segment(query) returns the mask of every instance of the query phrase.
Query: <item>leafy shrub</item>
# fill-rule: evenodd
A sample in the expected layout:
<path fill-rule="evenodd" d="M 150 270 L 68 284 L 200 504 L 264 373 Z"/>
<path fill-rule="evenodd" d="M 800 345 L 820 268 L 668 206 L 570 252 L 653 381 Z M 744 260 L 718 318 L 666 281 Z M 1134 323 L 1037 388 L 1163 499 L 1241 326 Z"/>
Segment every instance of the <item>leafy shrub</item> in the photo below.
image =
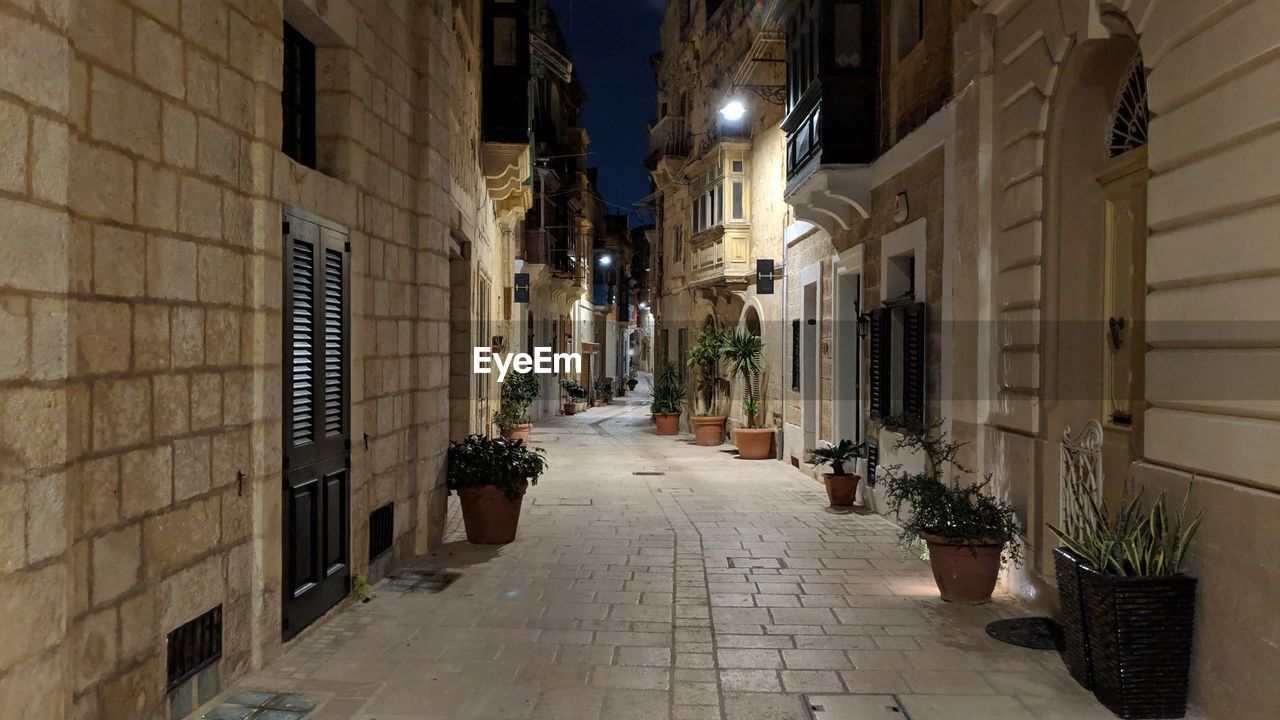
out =
<path fill-rule="evenodd" d="M 586 388 L 576 381 L 568 379 L 560 380 L 561 388 L 569 399 L 574 402 L 584 401 L 587 397 L 588 393 Z"/>
<path fill-rule="evenodd" d="M 528 448 L 521 440 L 510 441 L 499 438 L 490 438 L 479 435 L 471 435 L 462 441 L 450 443 L 447 455 L 447 477 L 448 489 L 455 492 L 461 488 L 494 485 L 511 500 L 516 500 L 526 483 L 534 486 L 547 467 L 542 448 Z"/>
<path fill-rule="evenodd" d="M 884 424 L 901 433 L 894 449 L 925 453 L 925 468 L 919 472 L 904 472 L 900 465 L 881 468 L 888 505 L 900 519 L 903 508 L 908 508 L 909 517 L 902 522 L 901 542 L 909 546 L 919 541 L 922 535 L 933 535 L 959 541 L 998 541 L 1006 546 L 1005 560 L 1021 564 L 1021 530 L 1013 506 L 989 494 L 990 476 L 978 483 L 961 484 L 960 479 L 973 473 L 957 461 L 957 453 L 965 444 L 949 440 L 941 429 L 942 421 L 923 426 L 915 417 L 899 415 L 885 419 Z"/>
<path fill-rule="evenodd" d="M 612 378 L 599 378 L 594 381 L 594 386 L 597 396 L 607 401 L 610 399 L 614 391 L 614 384 Z"/>

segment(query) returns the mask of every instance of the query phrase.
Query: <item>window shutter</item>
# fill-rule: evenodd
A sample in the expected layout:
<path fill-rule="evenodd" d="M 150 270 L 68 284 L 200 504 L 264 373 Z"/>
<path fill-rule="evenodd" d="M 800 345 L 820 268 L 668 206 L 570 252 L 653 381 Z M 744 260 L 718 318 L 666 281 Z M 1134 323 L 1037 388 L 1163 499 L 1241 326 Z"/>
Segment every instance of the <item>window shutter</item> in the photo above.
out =
<path fill-rule="evenodd" d="M 889 414 L 888 407 L 890 395 L 890 324 L 891 316 L 889 311 L 881 308 L 871 310 L 868 344 L 869 407 L 871 420 L 881 421 Z"/>
<path fill-rule="evenodd" d="M 903 413 L 923 425 L 925 419 L 927 339 L 927 303 L 920 302 L 907 306 L 904 310 L 903 335 Z"/>
<path fill-rule="evenodd" d="M 349 423 L 348 411 L 349 349 L 349 265 L 345 236 L 313 223 L 291 217 L 286 222 L 285 252 L 284 367 L 284 445 L 286 467 L 296 468 L 346 452 Z"/>
<path fill-rule="evenodd" d="M 801 386 L 801 321 L 797 319 L 792 321 L 792 345 L 791 360 L 792 364 L 791 371 L 791 389 L 795 391 L 799 391 Z"/>
<path fill-rule="evenodd" d="M 878 467 L 878 441 L 874 438 L 869 437 L 865 439 L 867 458 L 867 477 L 864 482 L 867 487 L 875 487 Z"/>

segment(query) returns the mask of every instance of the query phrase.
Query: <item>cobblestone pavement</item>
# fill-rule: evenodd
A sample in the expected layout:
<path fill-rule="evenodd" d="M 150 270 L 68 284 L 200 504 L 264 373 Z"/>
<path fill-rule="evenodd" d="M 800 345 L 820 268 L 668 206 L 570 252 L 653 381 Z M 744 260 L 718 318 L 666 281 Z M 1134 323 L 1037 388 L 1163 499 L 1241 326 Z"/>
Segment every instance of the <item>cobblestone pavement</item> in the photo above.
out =
<path fill-rule="evenodd" d="M 531 718 L 565 720 L 806 720 L 815 704 L 819 720 L 876 720 L 904 715 L 885 708 L 900 707 L 911 720 L 1085 720 L 1112 717 L 1070 679 L 1055 653 L 1012 648 L 986 637 L 983 628 L 990 620 L 1023 614 L 1009 599 L 976 608 L 941 603 L 925 563 L 905 556 L 895 545 L 895 526 L 880 517 L 828 511 L 821 485 L 777 461 L 739 461 L 729 447 L 695 447 L 689 438 L 657 437 L 640 398 L 538 424 L 533 441 L 547 449 L 550 471 L 527 496 L 518 541 L 499 549 L 469 546 L 454 525 L 448 543 L 413 569 L 459 573 L 460 577 L 440 593 L 404 592 L 382 582 L 370 603 L 348 605 L 267 669 L 241 680 L 234 689 L 310 693 L 323 701 L 307 720 L 362 719 Z M 841 702 L 870 709 L 840 715 Z M 859 693 L 883 697 L 834 699 Z"/>

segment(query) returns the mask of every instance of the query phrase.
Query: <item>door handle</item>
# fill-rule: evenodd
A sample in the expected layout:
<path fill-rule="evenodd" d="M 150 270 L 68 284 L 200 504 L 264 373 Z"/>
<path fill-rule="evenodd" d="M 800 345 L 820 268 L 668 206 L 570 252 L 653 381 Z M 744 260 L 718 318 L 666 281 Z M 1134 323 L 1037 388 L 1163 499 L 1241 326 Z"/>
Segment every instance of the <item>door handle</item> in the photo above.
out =
<path fill-rule="evenodd" d="M 1113 351 L 1119 351 L 1122 347 L 1124 343 L 1123 333 L 1126 327 L 1126 319 L 1123 317 L 1118 317 L 1112 316 L 1109 320 L 1108 336 L 1109 342 Z"/>

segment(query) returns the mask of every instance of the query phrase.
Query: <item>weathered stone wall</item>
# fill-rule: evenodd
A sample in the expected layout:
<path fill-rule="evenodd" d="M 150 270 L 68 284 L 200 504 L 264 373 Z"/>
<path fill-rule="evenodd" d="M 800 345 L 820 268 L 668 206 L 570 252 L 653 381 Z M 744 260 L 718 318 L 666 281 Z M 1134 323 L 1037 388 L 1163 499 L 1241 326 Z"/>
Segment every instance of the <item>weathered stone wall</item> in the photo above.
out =
<path fill-rule="evenodd" d="M 326 3 L 256 0 L 35 2 L 0 0 L 0 341 L 8 349 L 0 365 L 0 627 L 0 717 L 156 717 L 164 714 L 164 635 L 215 604 L 224 605 L 223 683 L 279 652 L 281 593 L 281 208 L 288 203 L 349 227 L 352 247 L 352 571 L 364 573 L 368 511 L 395 499 L 398 554 L 424 550 L 441 533 L 444 501 L 441 468 L 447 414 L 448 237 L 456 217 L 469 217 L 477 240 L 490 231 L 471 127 L 462 136 L 464 174 L 449 171 L 454 136 L 445 108 L 475 100 L 474 88 L 461 98 L 455 80 L 477 45 L 478 28 L 454 22 L 476 14 L 474 7 L 452 11 L 447 4 L 332 0 Z M 281 24 L 285 13 L 298 26 L 319 31 L 319 171 L 303 168 L 280 153 Z"/>

